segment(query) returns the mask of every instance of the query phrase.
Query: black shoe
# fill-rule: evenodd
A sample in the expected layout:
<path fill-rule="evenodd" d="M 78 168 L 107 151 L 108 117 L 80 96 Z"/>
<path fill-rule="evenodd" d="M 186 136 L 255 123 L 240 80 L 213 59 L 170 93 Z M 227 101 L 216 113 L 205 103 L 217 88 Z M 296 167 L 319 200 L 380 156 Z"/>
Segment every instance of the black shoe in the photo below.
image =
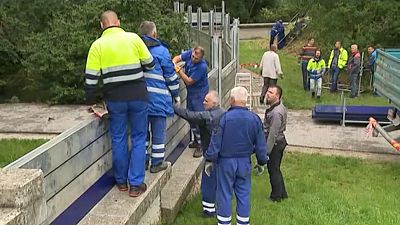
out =
<path fill-rule="evenodd" d="M 196 148 L 193 154 L 194 159 L 195 158 L 199 158 L 203 156 L 203 150 L 202 152 L 201 148 Z"/>
<path fill-rule="evenodd" d="M 189 148 L 199 148 L 200 146 L 200 144 L 196 142 L 192 141 L 194 142 L 189 143 Z"/>
<path fill-rule="evenodd" d="M 312 92 L 311 94 L 314 99 L 315 96 L 315 92 Z"/>
<path fill-rule="evenodd" d="M 206 218 L 211 218 L 216 217 L 216 213 L 214 212 L 209 212 L 204 210 L 202 214 L 203 217 Z"/>
<path fill-rule="evenodd" d="M 321 96 L 320 96 L 315 97 L 319 100 Z"/>
<path fill-rule="evenodd" d="M 164 161 L 163 162 L 157 165 L 153 166 L 150 167 L 150 173 L 157 173 L 161 171 L 166 170 L 170 165 L 170 163 L 165 161 Z"/>
<path fill-rule="evenodd" d="M 269 199 L 268 197 L 269 201 L 278 203 L 279 202 L 283 201 L 282 200 L 281 198 L 273 198 L 269 197 Z"/>

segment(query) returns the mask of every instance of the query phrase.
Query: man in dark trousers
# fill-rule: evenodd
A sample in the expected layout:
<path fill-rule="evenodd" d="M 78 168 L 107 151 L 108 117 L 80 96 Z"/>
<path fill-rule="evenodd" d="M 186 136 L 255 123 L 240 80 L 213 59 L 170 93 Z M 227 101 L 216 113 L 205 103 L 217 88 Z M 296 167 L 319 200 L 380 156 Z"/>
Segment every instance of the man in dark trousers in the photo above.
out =
<path fill-rule="evenodd" d="M 288 197 L 285 186 L 283 177 L 280 168 L 281 163 L 285 147 L 287 146 L 286 138 L 283 132 L 286 130 L 287 111 L 281 101 L 282 91 L 281 87 L 276 85 L 277 86 L 269 86 L 267 93 L 267 103 L 270 107 L 266 110 L 265 115 L 264 122 L 265 130 L 265 134 L 267 142 L 267 148 L 269 157 L 269 161 L 267 165 L 270 177 L 271 189 L 270 200 L 275 202 L 279 202 L 284 199 Z"/>
<path fill-rule="evenodd" d="M 251 112 L 245 107 L 248 96 L 247 90 L 243 87 L 234 87 L 230 93 L 230 108 L 221 118 L 217 132 L 212 135 L 210 145 L 206 152 L 205 157 L 207 161 L 212 161 L 216 167 L 217 179 L 217 190 L 216 194 L 217 216 L 218 224 L 231 224 L 232 216 L 232 192 L 234 191 L 236 199 L 236 223 L 242 225 L 248 225 L 250 222 L 250 212 L 251 172 L 251 155 L 255 152 L 258 165 L 262 166 L 266 164 L 268 159 L 265 140 L 261 121 L 257 114 Z"/>
<path fill-rule="evenodd" d="M 205 97 L 203 103 L 205 111 L 189 111 L 188 109 L 180 108 L 176 105 L 174 106 L 174 110 L 176 114 L 191 123 L 198 125 L 200 130 L 201 144 L 201 148 L 203 153 L 205 153 L 209 145 L 212 133 L 215 132 L 219 125 L 220 116 L 221 117 L 225 111 L 220 107 L 218 93 L 215 91 L 209 91 Z M 206 174 L 205 168 L 202 173 L 201 189 L 202 199 L 203 215 L 207 217 L 211 217 L 215 216 L 215 212 L 216 178 L 216 174 L 215 169 L 211 169 L 210 174 Z"/>

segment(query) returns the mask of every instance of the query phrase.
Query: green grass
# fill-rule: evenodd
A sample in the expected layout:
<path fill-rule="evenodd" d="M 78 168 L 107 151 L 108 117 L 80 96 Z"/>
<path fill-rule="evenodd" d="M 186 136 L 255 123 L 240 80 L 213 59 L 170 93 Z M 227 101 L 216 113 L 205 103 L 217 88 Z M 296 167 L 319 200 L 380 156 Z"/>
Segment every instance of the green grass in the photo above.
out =
<path fill-rule="evenodd" d="M 49 140 L 41 139 L 28 140 L 12 139 L 0 139 L 0 168 L 19 158 L 25 154 L 39 146 L 48 141 Z"/>
<path fill-rule="evenodd" d="M 268 174 L 252 177 L 251 206 L 251 224 L 255 225 L 270 224 L 282 225 L 311 224 L 398 224 L 400 220 L 400 215 L 398 211 L 400 190 L 400 163 L 374 162 L 353 158 L 320 156 L 316 154 L 286 153 L 283 160 L 282 169 L 290 198 L 280 203 L 273 203 L 266 200 L 270 192 L 270 187 Z M 186 204 L 179 214 L 174 225 L 198 224 L 205 225 L 216 225 L 216 218 L 206 219 L 201 217 L 201 205 L 200 194 Z M 231 224 L 236 224 L 234 218 Z M 236 217 L 234 212 L 232 218 Z"/>
<path fill-rule="evenodd" d="M 316 103 L 321 104 L 331 104 L 340 105 L 340 93 L 330 93 L 328 89 L 323 89 L 321 99 L 318 103 L 316 99 L 311 98 L 310 93 L 303 90 L 302 83 L 302 78 L 300 65 L 297 63 L 297 59 L 294 54 L 285 50 L 278 52 L 281 62 L 282 69 L 284 74 L 284 79 L 279 79 L 278 84 L 284 89 L 284 102 L 287 107 L 291 109 L 311 109 Z M 242 40 L 240 43 L 240 64 L 253 63 L 259 63 L 267 45 L 266 40 Z M 347 105 L 374 105 L 379 106 L 384 105 L 388 105 L 387 101 L 383 98 L 374 96 L 370 93 L 362 93 L 362 95 L 355 99 L 347 99 Z M 346 79 L 345 74 L 341 74 L 342 79 Z M 253 71 L 258 73 L 259 69 L 256 70 L 252 69 Z M 348 94 L 349 93 L 345 93 L 347 98 Z"/>

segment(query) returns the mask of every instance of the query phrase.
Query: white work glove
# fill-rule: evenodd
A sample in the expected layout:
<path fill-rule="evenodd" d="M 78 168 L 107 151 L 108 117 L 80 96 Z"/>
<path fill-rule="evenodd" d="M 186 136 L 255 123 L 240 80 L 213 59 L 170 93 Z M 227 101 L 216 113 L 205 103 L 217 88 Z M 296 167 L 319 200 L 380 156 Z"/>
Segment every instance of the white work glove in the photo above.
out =
<path fill-rule="evenodd" d="M 204 171 L 207 176 L 210 176 L 213 168 L 213 163 L 211 162 L 206 161 L 205 164 L 205 166 Z"/>
<path fill-rule="evenodd" d="M 262 166 L 258 164 L 256 164 L 254 168 L 257 176 L 259 176 L 263 174 L 266 168 L 266 165 Z"/>
<path fill-rule="evenodd" d="M 181 104 L 181 100 L 180 96 L 176 96 L 178 97 L 174 97 L 174 104 L 176 105 L 180 105 Z"/>

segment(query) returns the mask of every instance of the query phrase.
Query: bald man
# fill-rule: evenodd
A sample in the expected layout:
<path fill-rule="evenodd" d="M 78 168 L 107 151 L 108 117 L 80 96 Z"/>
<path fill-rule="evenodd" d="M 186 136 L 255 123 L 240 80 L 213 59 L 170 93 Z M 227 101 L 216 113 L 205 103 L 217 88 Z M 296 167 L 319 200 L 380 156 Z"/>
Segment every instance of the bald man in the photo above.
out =
<path fill-rule="evenodd" d="M 218 127 L 220 118 L 225 111 L 219 106 L 220 100 L 217 92 L 212 90 L 208 92 L 204 99 L 203 104 L 205 111 L 190 111 L 187 109 L 180 108 L 175 105 L 174 108 L 175 113 L 189 122 L 198 125 L 200 130 L 201 144 L 201 150 L 202 154 L 204 154 L 209 145 L 211 136 L 213 132 L 215 132 Z M 215 169 L 211 169 L 210 173 L 207 176 L 205 169 L 203 169 L 202 176 L 201 186 L 202 200 L 203 214 L 207 217 L 211 217 L 215 215 L 215 203 L 216 181 L 216 176 Z"/>
<path fill-rule="evenodd" d="M 120 26 L 120 22 L 116 13 L 112 11 L 105 11 L 101 16 L 101 20 L 100 24 L 103 31 L 100 38 L 95 41 L 91 46 L 88 54 L 85 73 L 85 86 L 86 100 L 91 103 L 96 101 L 96 94 L 99 77 L 101 77 L 103 82 L 102 92 L 110 115 L 110 130 L 112 142 L 112 158 L 114 175 L 117 188 L 121 191 L 128 191 L 129 185 L 129 196 L 136 197 L 140 195 L 146 191 L 147 187 L 144 182 L 145 172 L 145 164 L 148 109 L 148 95 L 145 81 L 143 71 L 154 69 L 154 60 L 148 49 L 142 40 L 137 34 L 124 31 Z M 128 152 L 128 137 L 127 126 L 130 125 L 131 135 L 131 142 L 132 149 Z"/>

